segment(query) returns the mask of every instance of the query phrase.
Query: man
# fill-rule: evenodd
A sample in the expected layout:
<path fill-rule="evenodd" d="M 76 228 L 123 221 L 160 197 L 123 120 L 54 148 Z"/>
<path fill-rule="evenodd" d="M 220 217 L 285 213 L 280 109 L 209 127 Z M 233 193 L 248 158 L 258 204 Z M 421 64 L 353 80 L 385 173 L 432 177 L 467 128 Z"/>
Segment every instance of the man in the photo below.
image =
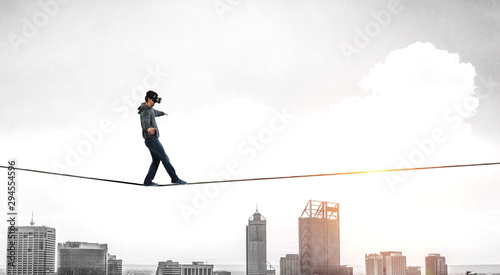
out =
<path fill-rule="evenodd" d="M 157 93 L 153 91 L 147 91 L 145 98 L 145 102 L 138 108 L 139 112 L 142 129 L 142 133 L 145 143 L 151 154 L 152 160 L 148 173 L 144 181 L 144 185 L 149 186 L 157 186 L 158 184 L 152 181 L 156 174 L 159 165 L 161 160 L 167 172 L 171 178 L 171 183 L 182 184 L 186 184 L 186 182 L 180 179 L 177 175 L 162 145 L 159 140 L 159 133 L 156 122 L 155 117 L 160 116 L 169 115 L 163 112 L 153 109 L 154 104 L 161 102 L 161 98 L 159 98 Z"/>

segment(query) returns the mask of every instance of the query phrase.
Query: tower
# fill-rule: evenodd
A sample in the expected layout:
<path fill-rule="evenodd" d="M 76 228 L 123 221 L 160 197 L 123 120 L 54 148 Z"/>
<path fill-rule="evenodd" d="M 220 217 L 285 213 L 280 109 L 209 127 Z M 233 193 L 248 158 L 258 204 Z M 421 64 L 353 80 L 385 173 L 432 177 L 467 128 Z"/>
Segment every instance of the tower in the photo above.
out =
<path fill-rule="evenodd" d="M 7 275 L 27 274 L 40 275 L 55 274 L 55 257 L 56 229 L 44 226 L 35 226 L 32 215 L 32 219 L 29 226 L 18 226 L 14 232 L 8 234 L 13 234 L 15 242 L 8 245 L 7 259 L 7 263 L 14 261 L 13 265 L 7 264 Z M 12 252 L 15 258 L 9 260 L 10 252 Z"/>
<path fill-rule="evenodd" d="M 406 275 L 407 266 L 406 263 L 406 256 L 402 256 L 402 252 L 389 251 L 385 251 L 387 252 L 381 252 L 380 255 L 382 256 L 383 260 L 383 275 Z"/>
<path fill-rule="evenodd" d="M 306 275 L 336 275 L 340 273 L 340 244 L 339 221 L 339 204 L 323 201 L 318 201 L 310 200 L 306 206 L 299 219 L 299 252 L 300 258 L 301 274 Z"/>
<path fill-rule="evenodd" d="M 428 275 L 447 275 L 447 267 L 445 257 L 440 255 L 441 254 L 429 254 L 425 259 L 425 274 Z"/>
<path fill-rule="evenodd" d="M 267 267 L 266 244 L 266 220 L 264 216 L 259 213 L 257 208 L 255 213 L 249 218 L 247 227 L 246 228 L 246 245 L 247 249 L 246 254 L 246 261 L 247 275 L 266 275 L 275 274 L 275 270 L 271 269 L 269 271 Z"/>
<path fill-rule="evenodd" d="M 382 256 L 375 253 L 376 254 L 365 254 L 365 267 L 366 275 L 383 275 L 383 258 Z"/>

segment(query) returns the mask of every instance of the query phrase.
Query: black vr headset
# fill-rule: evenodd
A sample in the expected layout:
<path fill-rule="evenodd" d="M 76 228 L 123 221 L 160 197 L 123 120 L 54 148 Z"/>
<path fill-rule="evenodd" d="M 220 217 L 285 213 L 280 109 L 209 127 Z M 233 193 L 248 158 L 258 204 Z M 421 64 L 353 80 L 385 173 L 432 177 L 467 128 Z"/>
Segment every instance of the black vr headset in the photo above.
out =
<path fill-rule="evenodd" d="M 157 103 L 161 103 L 161 98 L 157 96 L 155 97 L 149 97 L 149 96 L 147 97 L 153 100 L 153 102 Z"/>

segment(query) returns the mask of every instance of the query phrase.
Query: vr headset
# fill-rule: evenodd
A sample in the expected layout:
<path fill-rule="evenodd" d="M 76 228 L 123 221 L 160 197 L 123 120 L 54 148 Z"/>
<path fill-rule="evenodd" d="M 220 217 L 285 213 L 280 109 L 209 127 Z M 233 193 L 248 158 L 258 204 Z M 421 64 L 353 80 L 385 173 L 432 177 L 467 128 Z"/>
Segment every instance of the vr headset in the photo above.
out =
<path fill-rule="evenodd" d="M 157 103 L 161 103 L 161 98 L 157 96 L 158 97 L 147 97 L 153 100 L 153 102 Z"/>

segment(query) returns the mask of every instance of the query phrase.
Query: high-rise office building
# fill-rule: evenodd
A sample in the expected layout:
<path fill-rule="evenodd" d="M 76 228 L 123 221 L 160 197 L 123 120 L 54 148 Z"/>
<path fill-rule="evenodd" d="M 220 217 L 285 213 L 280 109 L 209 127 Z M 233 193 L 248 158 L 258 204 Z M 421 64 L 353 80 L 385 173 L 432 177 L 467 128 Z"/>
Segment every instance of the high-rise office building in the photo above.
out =
<path fill-rule="evenodd" d="M 11 248 L 9 244 L 7 250 L 13 248 L 12 250 L 15 256 L 14 265 L 7 265 L 7 275 L 29 274 L 38 275 L 55 274 L 55 265 L 56 253 L 55 249 L 56 241 L 56 229 L 44 226 L 35 226 L 33 220 L 30 222 L 31 226 L 18 226 L 16 231 L 11 234 L 15 237 L 15 241 Z M 7 256 L 9 256 L 9 251 L 8 251 Z"/>
<path fill-rule="evenodd" d="M 270 266 L 268 270 L 268 265 L 266 253 L 266 218 L 257 211 L 249 218 L 247 227 L 246 228 L 246 263 L 247 275 L 275 275 L 275 270 Z"/>
<path fill-rule="evenodd" d="M 336 275 L 340 273 L 340 243 L 339 220 L 339 204 L 335 203 L 310 200 L 306 206 L 302 214 L 299 219 L 299 252 L 301 264 L 301 274 L 306 275 Z"/>
<path fill-rule="evenodd" d="M 109 255 L 108 253 L 108 264 L 107 275 L 122 275 L 122 260 L 116 258 L 116 255 Z"/>
<path fill-rule="evenodd" d="M 401 252 L 389 251 L 381 252 L 380 255 L 376 254 L 371 254 L 365 255 L 365 266 L 367 275 L 406 275 L 407 268 L 406 263 L 406 256 L 403 256 Z"/>
<path fill-rule="evenodd" d="M 383 258 L 383 275 L 406 275 L 406 256 L 402 256 L 402 252 L 386 251 L 387 252 L 382 252 L 380 253 Z"/>
<path fill-rule="evenodd" d="M 280 258 L 280 275 L 301 275 L 300 270 L 300 258 L 299 254 L 286 254 L 286 256 Z"/>
<path fill-rule="evenodd" d="M 158 265 L 156 275 L 214 275 L 213 269 L 213 265 L 205 264 L 204 262 L 200 262 L 196 261 L 191 264 L 179 264 L 179 262 L 174 262 L 171 260 L 163 262 L 159 262 Z"/>
<path fill-rule="evenodd" d="M 58 244 L 58 275 L 106 275 L 107 271 L 107 257 L 108 253 L 107 244 L 90 243 L 82 242 L 67 242 Z"/>
<path fill-rule="evenodd" d="M 425 259 L 425 274 L 428 275 L 447 275 L 447 266 L 446 262 L 445 257 L 440 255 L 441 254 L 429 254 Z"/>
<path fill-rule="evenodd" d="M 383 258 L 381 255 L 377 254 L 365 254 L 365 267 L 366 275 L 383 275 Z"/>

